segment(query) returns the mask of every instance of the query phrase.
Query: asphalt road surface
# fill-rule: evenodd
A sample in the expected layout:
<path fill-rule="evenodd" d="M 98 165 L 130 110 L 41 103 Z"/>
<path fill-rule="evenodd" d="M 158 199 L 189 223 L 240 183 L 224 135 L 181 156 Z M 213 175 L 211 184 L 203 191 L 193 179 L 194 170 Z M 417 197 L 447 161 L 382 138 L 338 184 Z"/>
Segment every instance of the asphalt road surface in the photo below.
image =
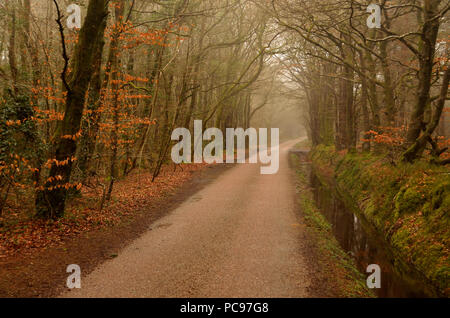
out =
<path fill-rule="evenodd" d="M 240 297 L 244 298 L 275 297 L 308 297 L 308 288 L 311 284 L 304 239 L 304 229 L 299 218 L 299 212 L 295 204 L 295 188 L 288 164 L 288 151 L 299 140 L 281 144 L 279 173 L 272 175 L 261 175 L 259 164 L 239 164 L 228 170 L 212 183 L 197 193 L 169 214 L 152 225 L 147 232 L 120 252 L 117 257 L 105 262 L 87 276 L 82 275 L 81 288 L 66 292 L 61 297 Z"/>

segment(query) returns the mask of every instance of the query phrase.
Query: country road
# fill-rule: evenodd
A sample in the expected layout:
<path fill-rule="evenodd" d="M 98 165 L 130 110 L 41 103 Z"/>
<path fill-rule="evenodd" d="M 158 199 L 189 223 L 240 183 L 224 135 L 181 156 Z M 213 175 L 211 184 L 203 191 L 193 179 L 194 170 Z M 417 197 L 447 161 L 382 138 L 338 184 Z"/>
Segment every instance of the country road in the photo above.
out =
<path fill-rule="evenodd" d="M 309 297 L 308 287 L 312 284 L 305 248 L 304 231 L 295 202 L 295 188 L 288 164 L 288 151 L 298 140 L 280 145 L 280 171 L 273 175 L 261 175 L 259 165 L 237 165 L 230 169 L 209 185 L 194 195 L 169 214 L 158 221 L 143 235 L 120 252 L 116 258 L 106 261 L 87 276 L 82 276 L 82 288 L 63 293 L 61 297 Z"/>

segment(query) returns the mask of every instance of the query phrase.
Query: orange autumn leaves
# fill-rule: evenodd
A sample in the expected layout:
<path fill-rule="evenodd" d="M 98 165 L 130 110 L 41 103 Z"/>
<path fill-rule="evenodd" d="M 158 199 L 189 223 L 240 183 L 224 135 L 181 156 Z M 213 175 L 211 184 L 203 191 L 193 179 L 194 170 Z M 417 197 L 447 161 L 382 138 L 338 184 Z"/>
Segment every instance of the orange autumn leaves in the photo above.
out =
<path fill-rule="evenodd" d="M 3 178 L 5 180 L 12 186 L 23 189 L 27 187 L 22 181 L 23 177 L 28 175 L 39 171 L 39 169 L 32 167 L 32 166 L 29 160 L 16 154 L 10 154 L 9 157 L 10 159 L 8 163 L 4 161 L 0 161 L 0 174 Z"/>
<path fill-rule="evenodd" d="M 42 191 L 46 190 L 51 191 L 59 189 L 64 189 L 69 190 L 70 188 L 74 188 L 78 190 L 82 188 L 82 183 L 73 183 L 67 182 L 63 183 L 64 179 L 61 175 L 57 175 L 53 177 L 49 177 L 46 181 L 44 186 L 37 186 L 35 181 L 34 184 L 37 190 Z M 59 161 L 55 159 L 49 159 L 43 166 L 49 169 L 54 165 L 59 167 L 67 165 L 72 163 L 78 160 L 74 157 L 70 158 L 63 160 Z"/>
<path fill-rule="evenodd" d="M 6 120 L 6 125 L 9 126 L 18 126 L 22 124 L 22 121 L 20 120 L 8 120 L 7 122 Z"/>
<path fill-rule="evenodd" d="M 105 89 L 101 92 L 102 98 L 102 102 L 96 110 L 89 110 L 85 112 L 96 113 L 102 117 L 102 121 L 98 123 L 99 131 L 98 137 L 98 142 L 107 148 L 114 149 L 123 145 L 130 147 L 135 143 L 136 139 L 137 127 L 144 125 L 153 125 L 156 123 L 154 119 L 147 117 L 138 116 L 137 111 L 137 106 L 142 102 L 147 102 L 153 97 L 147 93 L 149 89 L 136 86 L 148 83 L 149 79 L 128 74 L 124 72 L 114 71 L 117 72 L 117 79 L 111 81 L 111 87 Z M 117 140 L 110 137 L 113 132 L 119 136 Z M 114 86 L 119 88 L 113 88 Z"/>
<path fill-rule="evenodd" d="M 0 174 L 7 179 L 12 186 L 24 189 L 30 186 L 29 180 L 31 179 L 29 175 L 38 173 L 43 168 L 49 169 L 54 165 L 59 166 L 63 166 L 76 161 L 76 157 L 69 158 L 59 161 L 55 159 L 49 159 L 46 163 L 42 165 L 42 168 L 37 168 L 33 167 L 29 160 L 16 154 L 10 154 L 10 163 L 0 162 Z M 45 182 L 45 186 L 39 186 L 36 181 L 31 182 L 35 189 L 42 191 L 46 189 L 50 191 L 61 188 L 67 189 L 74 188 L 80 190 L 82 186 L 80 183 L 74 183 L 54 184 L 52 183 L 62 182 L 63 180 L 62 176 L 49 177 Z"/>
<path fill-rule="evenodd" d="M 80 129 L 76 134 L 72 135 L 64 135 L 60 137 L 63 139 L 71 140 L 75 141 L 78 140 L 81 136 L 82 135 L 82 131 Z"/>
<path fill-rule="evenodd" d="M 369 138 L 362 138 L 360 142 L 372 142 L 378 145 L 388 147 L 390 150 L 399 149 L 404 146 L 406 133 L 407 130 L 405 125 L 400 127 L 378 127 L 378 131 L 374 130 L 370 130 L 364 134 Z M 441 149 L 445 149 L 450 148 L 450 140 L 442 136 L 439 136 L 435 138 L 437 146 Z M 447 150 L 440 155 L 441 159 L 450 159 L 450 152 Z M 428 151 L 426 152 L 429 154 L 432 152 Z"/>
<path fill-rule="evenodd" d="M 64 166 L 70 163 L 72 163 L 76 161 L 78 159 L 75 157 L 71 157 L 73 158 L 68 158 L 64 160 L 59 161 L 56 159 L 50 159 L 44 164 L 44 168 L 45 167 L 49 169 L 54 165 L 59 166 Z"/>
<path fill-rule="evenodd" d="M 52 186 L 48 186 L 44 187 L 44 186 L 37 187 L 38 190 L 43 191 L 45 190 L 52 191 L 59 189 L 63 189 L 68 190 L 72 188 L 79 190 L 82 188 L 82 184 L 80 183 L 65 183 L 63 184 L 57 184 Z M 53 181 L 55 181 L 54 179 Z"/>
<path fill-rule="evenodd" d="M 404 137 L 406 130 L 405 126 L 400 127 L 379 127 L 379 131 L 371 130 L 365 133 L 371 138 L 367 139 L 362 139 L 363 142 L 374 142 L 378 144 L 390 146 L 401 146 L 405 141 Z"/>
<path fill-rule="evenodd" d="M 450 139 L 446 139 L 445 137 L 441 136 L 440 136 L 437 143 L 439 148 L 441 149 L 445 149 L 446 148 L 450 149 Z M 450 151 L 445 151 L 441 156 L 441 157 L 443 160 L 450 159 Z"/>

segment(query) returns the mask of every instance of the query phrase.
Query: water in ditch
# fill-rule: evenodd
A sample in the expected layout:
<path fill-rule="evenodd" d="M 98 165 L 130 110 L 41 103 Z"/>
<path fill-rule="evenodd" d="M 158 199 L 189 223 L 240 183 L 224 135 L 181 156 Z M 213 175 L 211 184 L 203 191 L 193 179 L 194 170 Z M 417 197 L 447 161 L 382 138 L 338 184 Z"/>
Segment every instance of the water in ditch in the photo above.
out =
<path fill-rule="evenodd" d="M 310 180 L 316 203 L 322 213 L 332 225 L 334 235 L 341 246 L 345 250 L 355 259 L 358 269 L 367 276 L 366 270 L 369 264 L 376 264 L 380 266 L 382 272 L 381 277 L 381 289 L 376 289 L 375 291 L 378 297 L 387 298 L 410 298 L 439 297 L 435 289 L 425 282 L 425 278 L 411 268 L 397 260 L 393 257 L 390 249 L 386 242 L 374 231 L 373 227 L 364 220 L 353 213 L 343 202 L 337 195 L 335 191 L 331 191 L 329 187 L 321 183 L 316 174 L 311 171 L 310 176 Z"/>

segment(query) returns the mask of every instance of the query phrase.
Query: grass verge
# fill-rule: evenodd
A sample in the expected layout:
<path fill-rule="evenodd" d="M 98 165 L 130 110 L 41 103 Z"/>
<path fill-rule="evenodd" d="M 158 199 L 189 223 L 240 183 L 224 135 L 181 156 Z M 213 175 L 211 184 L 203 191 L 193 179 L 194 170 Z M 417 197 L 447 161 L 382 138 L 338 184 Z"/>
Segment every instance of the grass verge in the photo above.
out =
<path fill-rule="evenodd" d="M 315 204 L 314 198 L 307 179 L 307 167 L 301 164 L 300 159 L 295 155 L 291 155 L 291 163 L 296 172 L 297 199 L 300 206 L 307 229 L 314 242 L 314 251 L 319 263 L 319 267 L 328 269 L 326 275 L 330 277 L 332 281 L 332 286 L 339 297 L 354 298 L 375 297 L 374 293 L 370 290 L 367 287 L 364 275 L 357 269 L 353 259 L 342 249 L 333 234 L 331 225 L 321 213 Z M 302 148 L 301 144 L 294 149 Z"/>

